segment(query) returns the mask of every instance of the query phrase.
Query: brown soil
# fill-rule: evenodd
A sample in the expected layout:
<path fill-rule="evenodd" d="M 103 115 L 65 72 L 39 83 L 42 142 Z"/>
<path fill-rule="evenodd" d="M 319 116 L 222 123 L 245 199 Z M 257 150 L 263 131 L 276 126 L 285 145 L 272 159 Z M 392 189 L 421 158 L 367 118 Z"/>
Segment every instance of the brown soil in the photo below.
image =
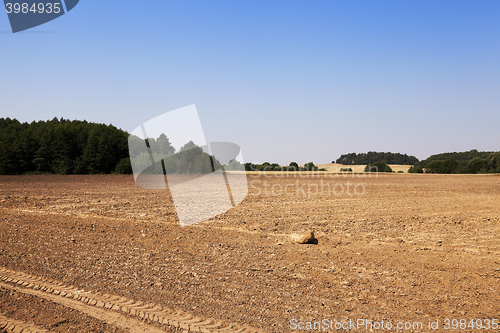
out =
<path fill-rule="evenodd" d="M 0 313 L 9 318 L 35 324 L 41 328 L 55 332 L 112 332 L 123 333 L 127 330 L 121 330 L 93 317 L 66 307 L 48 300 L 3 287 L 0 287 Z"/>
<path fill-rule="evenodd" d="M 337 321 L 364 319 L 375 321 L 408 322 L 442 319 L 494 319 L 500 312 L 500 177 L 489 175 L 407 175 L 356 176 L 274 177 L 269 175 L 248 177 L 250 194 L 238 207 L 205 222 L 185 227 L 178 226 L 172 201 L 167 191 L 138 189 L 131 176 L 0 176 L 0 266 L 34 275 L 53 279 L 79 288 L 121 296 L 183 310 L 195 315 L 250 325 L 271 332 L 289 332 L 291 319 L 306 322 L 327 319 Z M 0 304 L 13 304 L 10 316 L 26 320 L 27 313 L 36 313 L 33 321 L 45 327 L 61 318 L 71 318 L 71 310 L 51 310 L 59 304 L 44 305 L 34 296 L 22 296 L 0 288 Z M 70 319 L 69 331 L 80 332 L 79 325 L 86 322 L 91 329 L 113 332 L 118 329 L 77 313 L 78 319 Z M 319 244 L 295 244 L 290 241 L 288 235 L 313 230 Z"/>

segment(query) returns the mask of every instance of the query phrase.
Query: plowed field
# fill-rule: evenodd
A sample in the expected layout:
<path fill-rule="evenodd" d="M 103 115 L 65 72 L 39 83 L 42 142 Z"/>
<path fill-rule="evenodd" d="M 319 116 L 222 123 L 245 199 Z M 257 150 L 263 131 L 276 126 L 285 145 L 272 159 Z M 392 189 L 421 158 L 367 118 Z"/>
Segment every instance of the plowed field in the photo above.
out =
<path fill-rule="evenodd" d="M 458 330 L 478 332 L 479 318 L 484 328 L 500 317 L 500 177 L 496 175 L 428 175 L 390 174 L 367 177 L 332 175 L 300 176 L 248 175 L 249 194 L 241 204 L 225 213 L 204 222 L 180 228 L 169 191 L 140 189 L 130 176 L 0 176 L 0 183 L 0 287 L 0 317 L 54 332 L 135 332 L 139 321 L 143 330 L 229 332 L 291 332 L 302 323 L 328 322 L 334 332 L 336 324 L 366 320 L 356 331 L 370 331 L 366 322 L 423 323 L 423 328 L 414 327 L 405 331 L 426 332 L 429 321 L 438 321 L 441 332 L 447 319 L 474 320 L 475 329 L 469 326 Z M 289 235 L 312 229 L 318 244 L 297 244 L 290 241 Z"/>

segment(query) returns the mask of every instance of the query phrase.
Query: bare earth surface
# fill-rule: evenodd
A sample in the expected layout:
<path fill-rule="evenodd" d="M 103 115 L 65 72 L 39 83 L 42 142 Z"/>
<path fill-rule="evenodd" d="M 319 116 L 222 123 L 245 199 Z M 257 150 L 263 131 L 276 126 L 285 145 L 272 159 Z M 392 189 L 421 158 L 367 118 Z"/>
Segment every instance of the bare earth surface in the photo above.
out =
<path fill-rule="evenodd" d="M 412 329 L 405 331 L 426 332 L 429 320 L 439 320 L 440 332 L 446 319 L 500 319 L 500 177 L 496 175 L 427 175 L 391 174 L 360 178 L 355 175 L 274 177 L 249 175 L 249 195 L 238 207 L 205 222 L 185 227 L 179 227 L 172 201 L 167 191 L 140 189 L 130 176 L 0 176 L 0 268 L 44 278 L 100 295 L 105 294 L 158 305 L 226 323 L 244 324 L 269 332 L 292 332 L 289 321 L 312 322 L 326 319 L 341 323 L 361 319 L 382 322 L 422 322 L 424 330 Z M 33 292 L 14 288 L 12 280 L 0 283 L 0 315 L 15 320 L 25 321 L 54 332 L 125 332 L 133 330 L 63 304 L 55 298 L 44 298 Z M 319 244 L 295 244 L 289 240 L 289 234 L 313 230 Z M 172 328 L 153 322 L 154 327 L 167 330 Z M 458 331 L 479 331 L 469 327 Z M 363 326 L 357 331 L 369 331 Z"/>

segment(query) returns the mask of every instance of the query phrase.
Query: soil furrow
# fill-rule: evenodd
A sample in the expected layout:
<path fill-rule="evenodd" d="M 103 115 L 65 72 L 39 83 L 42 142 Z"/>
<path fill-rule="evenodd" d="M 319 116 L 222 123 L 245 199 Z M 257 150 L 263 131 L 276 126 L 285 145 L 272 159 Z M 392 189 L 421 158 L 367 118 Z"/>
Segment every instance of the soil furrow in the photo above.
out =
<path fill-rule="evenodd" d="M 175 331 L 180 328 L 188 332 L 253 332 L 257 333 L 262 331 L 248 327 L 244 327 L 234 323 L 223 325 L 219 320 L 214 327 L 215 319 L 195 317 L 191 314 L 181 311 L 176 311 L 154 304 L 144 304 L 121 297 L 106 294 L 102 295 L 67 286 L 59 282 L 53 281 L 46 281 L 42 282 L 34 276 L 0 267 L 0 281 L 0 287 L 9 289 L 43 298 L 79 311 L 133 333 L 146 332 L 156 332 Z M 164 324 L 161 328 L 152 325 L 142 320 Z M 131 303 L 125 307 L 123 303 Z"/>
<path fill-rule="evenodd" d="M 23 321 L 19 320 L 11 319 L 1 314 L 0 315 L 0 332 L 13 333 L 21 332 L 24 333 L 51 333 L 51 331 L 45 330 L 41 328 L 36 325 Z"/>

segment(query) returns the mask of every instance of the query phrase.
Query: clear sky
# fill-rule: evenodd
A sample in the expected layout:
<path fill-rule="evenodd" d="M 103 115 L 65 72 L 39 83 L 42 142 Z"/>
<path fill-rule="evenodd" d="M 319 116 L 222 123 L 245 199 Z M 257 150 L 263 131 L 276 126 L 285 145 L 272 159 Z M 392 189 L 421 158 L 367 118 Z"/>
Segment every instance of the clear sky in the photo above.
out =
<path fill-rule="evenodd" d="M 408 153 L 422 159 L 436 153 L 471 150 L 500 150 L 500 0 L 464 1 L 361 1 L 187 0 L 110 1 L 82 0 L 71 12 L 53 21 L 25 32 L 12 34 L 6 13 L 0 13 L 0 117 L 16 118 L 21 121 L 46 120 L 59 117 L 111 124 L 128 131 L 162 113 L 196 103 L 207 141 L 229 141 L 241 145 L 245 161 L 289 163 L 289 161 L 327 163 L 348 152 L 385 151 Z"/>

